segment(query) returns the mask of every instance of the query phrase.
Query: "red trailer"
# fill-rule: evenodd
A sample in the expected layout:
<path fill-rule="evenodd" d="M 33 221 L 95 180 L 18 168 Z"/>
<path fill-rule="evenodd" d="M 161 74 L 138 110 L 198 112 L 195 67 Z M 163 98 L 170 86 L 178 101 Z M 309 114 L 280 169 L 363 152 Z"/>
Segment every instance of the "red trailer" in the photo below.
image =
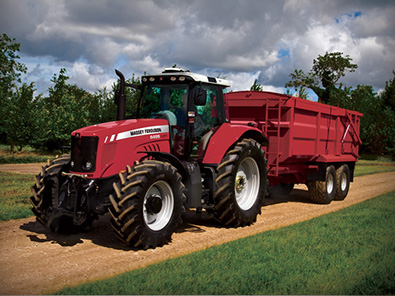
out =
<path fill-rule="evenodd" d="M 268 162 L 268 178 L 272 191 L 276 190 L 285 193 L 293 188 L 294 183 L 303 183 L 308 185 L 310 196 L 315 202 L 328 203 L 334 199 L 341 200 L 345 198 L 348 192 L 349 184 L 353 179 L 355 164 L 358 159 L 358 148 L 361 143 L 359 133 L 361 113 L 277 93 L 256 91 L 240 91 L 225 94 L 225 102 L 227 102 L 228 116 L 232 124 L 237 124 L 254 126 L 261 130 L 268 139 L 269 145 L 264 148 Z"/>

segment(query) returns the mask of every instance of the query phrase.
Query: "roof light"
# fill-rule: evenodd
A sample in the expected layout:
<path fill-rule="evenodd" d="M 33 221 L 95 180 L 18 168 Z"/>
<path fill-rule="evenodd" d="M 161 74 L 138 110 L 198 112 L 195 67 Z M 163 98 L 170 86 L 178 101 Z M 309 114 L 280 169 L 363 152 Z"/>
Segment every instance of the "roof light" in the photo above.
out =
<path fill-rule="evenodd" d="M 174 80 L 175 82 L 177 78 L 173 76 L 169 78 L 171 79 L 170 80 L 174 82 Z"/>
<path fill-rule="evenodd" d="M 155 77 L 150 77 L 149 80 L 150 82 L 154 82 L 155 81 Z"/>
<path fill-rule="evenodd" d="M 180 78 L 179 76 L 179 81 L 185 81 L 186 77 L 185 76 L 181 76 Z"/>

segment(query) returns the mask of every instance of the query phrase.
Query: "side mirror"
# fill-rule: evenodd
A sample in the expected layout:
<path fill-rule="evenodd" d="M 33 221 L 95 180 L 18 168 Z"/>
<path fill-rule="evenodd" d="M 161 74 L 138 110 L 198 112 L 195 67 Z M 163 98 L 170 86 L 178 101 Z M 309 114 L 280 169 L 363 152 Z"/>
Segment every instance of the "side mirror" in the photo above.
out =
<path fill-rule="evenodd" d="M 195 86 L 193 98 L 194 98 L 194 104 L 197 106 L 203 106 L 206 104 L 207 92 L 206 90 L 199 86 L 197 86 L 196 88 Z"/>

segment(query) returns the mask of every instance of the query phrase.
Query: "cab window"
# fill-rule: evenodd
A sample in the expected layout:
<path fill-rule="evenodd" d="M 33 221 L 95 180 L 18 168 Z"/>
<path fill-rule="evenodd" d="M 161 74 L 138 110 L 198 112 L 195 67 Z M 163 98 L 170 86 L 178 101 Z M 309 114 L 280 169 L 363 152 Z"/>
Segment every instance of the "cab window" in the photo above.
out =
<path fill-rule="evenodd" d="M 208 142 L 216 127 L 220 126 L 222 122 L 223 115 L 221 106 L 222 94 L 222 89 L 216 86 L 205 85 L 200 86 L 205 90 L 206 96 L 206 100 L 204 105 L 194 106 L 196 113 L 193 138 L 192 151 L 191 156 L 200 158 L 204 156 L 204 152 L 206 149 Z"/>

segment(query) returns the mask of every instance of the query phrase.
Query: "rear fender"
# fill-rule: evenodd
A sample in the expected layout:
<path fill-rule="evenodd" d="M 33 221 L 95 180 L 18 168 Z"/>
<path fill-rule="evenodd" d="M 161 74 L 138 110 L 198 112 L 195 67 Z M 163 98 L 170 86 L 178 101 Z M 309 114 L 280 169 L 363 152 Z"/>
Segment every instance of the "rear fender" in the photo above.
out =
<path fill-rule="evenodd" d="M 268 146 L 268 139 L 262 134 L 261 130 L 253 127 L 242 125 L 236 125 L 228 123 L 224 123 L 213 135 L 210 140 L 203 160 L 203 164 L 210 165 L 218 165 L 222 160 L 228 150 L 236 143 L 241 139 L 246 138 L 250 138 L 254 139 L 259 143 L 264 146 Z"/>

